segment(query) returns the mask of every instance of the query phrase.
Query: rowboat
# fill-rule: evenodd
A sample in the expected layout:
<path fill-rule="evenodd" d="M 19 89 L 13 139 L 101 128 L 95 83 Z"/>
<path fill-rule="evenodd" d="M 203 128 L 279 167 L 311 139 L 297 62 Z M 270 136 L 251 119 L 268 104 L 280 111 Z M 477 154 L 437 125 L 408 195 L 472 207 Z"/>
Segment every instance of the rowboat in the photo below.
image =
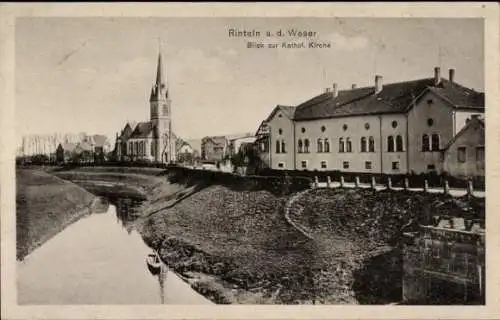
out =
<path fill-rule="evenodd" d="M 150 272 L 154 275 L 158 275 L 161 271 L 162 266 L 162 262 L 158 254 L 156 253 L 157 252 L 148 254 L 146 259 L 146 263 Z"/>

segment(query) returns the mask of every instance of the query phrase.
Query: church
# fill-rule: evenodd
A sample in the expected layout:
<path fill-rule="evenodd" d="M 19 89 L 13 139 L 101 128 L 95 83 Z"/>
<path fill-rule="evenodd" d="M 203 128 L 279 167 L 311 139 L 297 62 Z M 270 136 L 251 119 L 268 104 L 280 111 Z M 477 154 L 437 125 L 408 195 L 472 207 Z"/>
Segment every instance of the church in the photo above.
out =
<path fill-rule="evenodd" d="M 150 120 L 135 124 L 127 123 L 124 127 L 121 132 L 117 133 L 116 142 L 115 153 L 117 161 L 142 161 L 158 163 L 170 163 L 175 161 L 176 157 L 175 152 L 176 146 L 175 142 L 176 138 L 172 131 L 171 102 L 167 85 L 161 50 L 158 55 L 156 78 L 151 90 L 149 102 L 150 106 Z"/>

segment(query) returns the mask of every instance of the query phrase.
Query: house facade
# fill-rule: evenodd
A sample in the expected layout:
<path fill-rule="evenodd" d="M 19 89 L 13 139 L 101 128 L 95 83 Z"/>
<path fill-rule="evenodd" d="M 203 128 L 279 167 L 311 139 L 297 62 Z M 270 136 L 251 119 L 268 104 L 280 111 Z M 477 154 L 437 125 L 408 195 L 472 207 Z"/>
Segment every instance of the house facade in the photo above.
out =
<path fill-rule="evenodd" d="M 472 115 L 484 115 L 484 94 L 457 84 L 454 79 L 454 69 L 450 70 L 449 79 L 441 78 L 439 67 L 434 69 L 434 77 L 384 85 L 382 76 L 376 76 L 373 87 L 338 90 L 336 84 L 324 93 L 294 107 L 277 106 L 263 123 L 259 130 L 266 126 L 265 135 L 261 132 L 257 136 L 257 147 L 262 153 L 262 158 L 268 158 L 269 167 L 273 169 L 330 171 L 337 170 L 348 172 L 395 174 L 443 172 L 442 152 L 447 143 L 465 126 L 466 119 Z M 265 150 L 264 145 L 269 145 L 269 155 Z"/>
<path fill-rule="evenodd" d="M 169 95 L 163 63 L 162 55 L 159 51 L 156 76 L 155 81 L 151 90 L 149 102 L 150 106 L 150 120 L 132 125 L 128 122 L 119 134 L 117 134 L 115 150 L 116 156 L 119 161 L 146 161 L 160 163 L 167 163 L 174 162 L 176 158 L 176 152 L 175 137 L 172 131 L 171 101 Z"/>
<path fill-rule="evenodd" d="M 443 156 L 444 171 L 455 177 L 485 177 L 485 128 L 484 121 L 478 117 L 472 116 L 467 123 L 448 144 L 444 147 Z"/>
<path fill-rule="evenodd" d="M 228 153 L 228 139 L 224 136 L 212 136 L 210 137 L 203 137 L 201 144 L 201 156 L 202 160 L 207 161 L 215 162 L 222 161 Z"/>

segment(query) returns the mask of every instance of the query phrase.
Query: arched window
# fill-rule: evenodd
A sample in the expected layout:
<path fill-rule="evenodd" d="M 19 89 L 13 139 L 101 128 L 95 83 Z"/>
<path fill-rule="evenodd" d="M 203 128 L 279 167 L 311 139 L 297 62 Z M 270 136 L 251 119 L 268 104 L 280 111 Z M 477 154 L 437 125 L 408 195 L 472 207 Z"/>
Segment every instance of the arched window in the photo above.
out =
<path fill-rule="evenodd" d="M 323 151 L 323 143 L 321 138 L 320 137 L 317 141 L 317 151 L 318 153 L 322 153 Z"/>
<path fill-rule="evenodd" d="M 298 142 L 298 153 L 302 153 L 303 151 L 303 143 L 301 139 L 299 139 Z"/>
<path fill-rule="evenodd" d="M 345 152 L 344 138 L 343 140 L 342 136 L 340 139 L 339 137 L 339 152 L 341 153 Z"/>
<path fill-rule="evenodd" d="M 431 142 L 432 146 L 431 147 L 431 151 L 439 151 L 440 147 L 440 138 L 438 134 L 432 134 L 431 138 Z"/>
<path fill-rule="evenodd" d="M 423 152 L 428 151 L 430 151 L 429 138 L 430 137 L 426 134 L 425 133 L 422 137 L 422 150 Z"/>
<path fill-rule="evenodd" d="M 276 153 L 280 153 L 281 145 L 280 141 L 278 140 L 276 140 Z"/>
<path fill-rule="evenodd" d="M 360 142 L 361 146 L 361 152 L 367 152 L 367 144 L 366 137 L 362 137 Z"/>
<path fill-rule="evenodd" d="M 388 152 L 394 152 L 394 137 L 392 136 L 388 136 L 387 139 L 387 148 Z"/>
<path fill-rule="evenodd" d="M 369 139 L 369 152 L 375 152 L 375 148 L 374 147 L 375 145 L 373 136 L 370 136 Z"/>
<path fill-rule="evenodd" d="M 309 153 L 309 144 L 310 146 L 309 141 L 309 139 L 305 139 L 304 142 L 304 151 L 305 153 Z"/>
<path fill-rule="evenodd" d="M 330 148 L 329 139 L 327 138 L 325 138 L 324 143 L 324 152 L 330 152 Z"/>
<path fill-rule="evenodd" d="M 152 142 L 151 143 L 150 148 L 151 156 L 155 156 L 155 145 L 154 141 Z"/>
<path fill-rule="evenodd" d="M 346 152 L 352 152 L 352 144 L 350 138 L 347 138 L 346 141 Z"/>
<path fill-rule="evenodd" d="M 285 140 L 282 140 L 281 143 L 281 151 L 282 153 L 286 153 L 286 144 Z"/>
<path fill-rule="evenodd" d="M 133 142 L 130 142 L 129 145 L 129 153 L 128 151 L 129 155 L 133 155 Z"/>
<path fill-rule="evenodd" d="M 403 139 L 401 135 L 397 135 L 396 138 L 396 151 L 398 152 L 402 152 L 403 150 Z"/>
<path fill-rule="evenodd" d="M 140 155 L 143 156 L 144 154 L 144 141 L 140 141 Z"/>
<path fill-rule="evenodd" d="M 134 144 L 134 155 L 138 155 L 138 141 L 135 141 Z"/>

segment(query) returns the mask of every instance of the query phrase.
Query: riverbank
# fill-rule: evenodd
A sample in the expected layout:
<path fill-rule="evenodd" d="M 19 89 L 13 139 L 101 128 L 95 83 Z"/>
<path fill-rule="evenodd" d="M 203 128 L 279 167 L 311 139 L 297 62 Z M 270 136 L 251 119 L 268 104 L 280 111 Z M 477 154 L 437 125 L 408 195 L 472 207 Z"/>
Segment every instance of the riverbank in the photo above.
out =
<path fill-rule="evenodd" d="M 92 193 L 70 182 L 61 179 L 43 171 L 27 169 L 16 169 L 16 255 L 18 260 L 22 260 L 27 255 L 79 218 L 91 212 L 92 206 L 96 198 Z"/>
<path fill-rule="evenodd" d="M 283 195 L 264 190 L 249 189 L 247 185 L 231 186 L 220 182 L 204 181 L 184 175 L 168 175 L 165 171 L 150 174 L 110 172 L 88 169 L 56 173 L 60 176 L 90 183 L 96 181 L 114 183 L 118 180 L 144 193 L 147 198 L 140 210 L 140 215 L 134 224 L 146 243 L 157 250 L 168 265 L 197 291 L 216 303 L 269 304 L 323 303 L 328 304 L 384 304 L 398 302 L 401 297 L 401 257 L 397 244 L 400 228 L 412 219 L 419 221 L 429 212 L 433 214 L 484 217 L 484 199 L 453 198 L 442 194 L 396 191 L 378 191 L 366 189 L 321 189 L 309 190 L 300 194 Z"/>

